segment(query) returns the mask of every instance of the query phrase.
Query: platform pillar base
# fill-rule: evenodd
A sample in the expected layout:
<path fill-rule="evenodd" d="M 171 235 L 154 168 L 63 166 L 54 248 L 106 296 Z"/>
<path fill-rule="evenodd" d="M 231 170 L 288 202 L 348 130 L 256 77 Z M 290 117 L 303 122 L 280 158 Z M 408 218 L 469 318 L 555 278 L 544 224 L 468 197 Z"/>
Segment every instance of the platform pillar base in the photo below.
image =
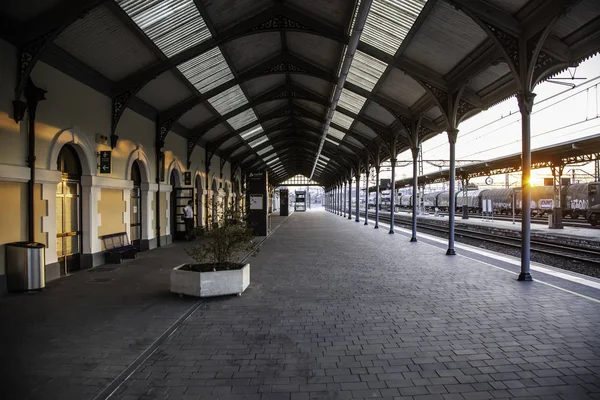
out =
<path fill-rule="evenodd" d="M 379 226 L 375 225 L 374 228 L 375 229 L 379 229 Z"/>
<path fill-rule="evenodd" d="M 392 228 L 389 232 L 389 234 L 395 234 L 395 232 Z"/>
<path fill-rule="evenodd" d="M 410 239 L 410 242 L 417 242 L 417 238 L 413 237 Z"/>
<path fill-rule="evenodd" d="M 520 281 L 533 281 L 532 277 L 530 273 L 525 273 L 521 272 L 517 280 Z"/>
<path fill-rule="evenodd" d="M 456 255 L 456 253 L 454 249 L 448 249 L 446 253 L 446 255 Z"/>

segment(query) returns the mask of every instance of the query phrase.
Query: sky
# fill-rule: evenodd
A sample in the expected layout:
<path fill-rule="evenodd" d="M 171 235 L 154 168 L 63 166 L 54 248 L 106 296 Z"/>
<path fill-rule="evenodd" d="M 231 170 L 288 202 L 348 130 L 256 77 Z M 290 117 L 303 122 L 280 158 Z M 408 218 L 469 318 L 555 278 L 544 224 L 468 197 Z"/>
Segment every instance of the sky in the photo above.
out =
<path fill-rule="evenodd" d="M 557 76 L 561 78 L 586 78 L 581 80 L 559 80 L 559 82 L 576 84 L 574 88 L 559 84 L 546 82 L 540 84 L 533 90 L 536 95 L 531 122 L 532 150 L 589 136 L 600 134 L 600 56 L 596 56 Z M 456 160 L 488 160 L 521 152 L 521 128 L 520 115 L 516 98 L 513 97 L 461 123 L 456 148 Z M 449 159 L 449 148 L 447 135 L 443 133 L 423 143 L 423 160 Z M 532 185 L 543 185 L 543 177 L 551 176 L 549 169 L 532 170 Z M 405 167 L 398 167 L 396 171 L 397 179 L 412 176 L 412 165 Z M 594 167 L 592 162 L 585 167 L 577 166 L 572 168 L 585 170 L 593 175 Z M 410 151 L 399 154 L 398 160 L 412 160 Z M 511 185 L 519 184 L 520 174 L 508 177 Z M 437 171 L 437 167 L 424 163 L 424 173 Z M 505 177 L 493 177 L 496 183 L 504 183 Z M 584 180 L 585 174 L 580 171 L 576 171 L 577 177 Z M 565 171 L 570 171 L 571 167 L 566 167 Z M 381 177 L 389 177 L 389 172 Z"/>

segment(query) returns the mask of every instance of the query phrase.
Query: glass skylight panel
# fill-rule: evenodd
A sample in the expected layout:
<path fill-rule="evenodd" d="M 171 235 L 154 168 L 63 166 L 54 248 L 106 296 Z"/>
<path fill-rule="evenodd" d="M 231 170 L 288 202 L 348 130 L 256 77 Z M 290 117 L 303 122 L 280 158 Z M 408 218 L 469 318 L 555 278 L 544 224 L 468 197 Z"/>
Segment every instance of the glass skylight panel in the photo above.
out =
<path fill-rule="evenodd" d="M 318 166 L 319 165 L 325 166 L 327 163 L 320 159 L 318 159 L 317 162 Z"/>
<path fill-rule="evenodd" d="M 181 52 L 210 38 L 211 34 L 200 14 L 193 0 L 116 0 L 118 5 L 123 9 L 136 24 L 156 45 L 166 56 L 170 57 Z"/>
<path fill-rule="evenodd" d="M 277 157 L 277 154 L 275 153 L 271 153 L 271 154 L 263 158 L 264 161 L 266 161 L 272 158 Z"/>
<path fill-rule="evenodd" d="M 256 126 L 258 127 L 251 128 L 240 134 L 240 137 L 244 139 L 245 140 L 249 140 L 259 134 L 263 132 L 263 129 L 261 125 Z"/>
<path fill-rule="evenodd" d="M 268 138 L 265 136 L 262 137 L 257 139 L 252 142 L 249 143 L 250 147 L 254 148 L 255 147 L 259 146 L 259 145 L 264 143 L 268 141 Z"/>
<path fill-rule="evenodd" d="M 214 107 L 219 114 L 223 115 L 247 103 L 247 100 L 239 85 L 236 85 L 231 88 L 213 97 L 208 100 L 210 104 Z"/>
<path fill-rule="evenodd" d="M 239 113 L 232 117 L 226 121 L 236 130 L 241 128 L 257 120 L 257 118 L 253 110 L 251 108 L 243 112 Z"/>
<path fill-rule="evenodd" d="M 342 89 L 338 104 L 343 108 L 348 110 L 356 114 L 358 114 L 362 108 L 366 100 L 367 99 L 346 89 Z"/>
<path fill-rule="evenodd" d="M 337 146 L 339 145 L 339 143 L 334 141 L 328 137 L 326 137 L 325 140 Z"/>
<path fill-rule="evenodd" d="M 427 1 L 428 0 L 373 0 L 360 40 L 375 47 L 391 55 L 394 55 L 404 40 Z"/>
<path fill-rule="evenodd" d="M 321 158 L 326 161 L 329 161 L 330 159 L 330 158 L 322 154 L 320 154 L 320 158 Z"/>
<path fill-rule="evenodd" d="M 374 87 L 377 83 L 387 66 L 384 62 L 378 60 L 371 56 L 356 50 L 347 78 L 348 82 L 352 83 L 360 87 L 369 91 L 372 91 Z"/>
<path fill-rule="evenodd" d="M 345 115 L 341 113 L 336 111 L 332 119 L 332 122 L 346 129 L 349 129 L 352 124 L 353 120 L 352 118 Z"/>
<path fill-rule="evenodd" d="M 219 48 L 215 48 L 188 61 L 177 66 L 184 76 L 202 93 L 204 93 L 234 78 L 232 73 Z"/>
<path fill-rule="evenodd" d="M 345 134 L 337 129 L 330 126 L 328 130 L 328 135 L 338 139 L 338 140 L 342 140 L 344 138 Z"/>
<path fill-rule="evenodd" d="M 279 159 L 277 158 L 273 159 L 269 161 L 266 161 L 267 165 L 272 165 L 276 163 L 279 163 Z"/>
<path fill-rule="evenodd" d="M 257 152 L 258 155 L 261 156 L 264 154 L 265 154 L 274 150 L 274 148 L 270 145 L 258 151 Z M 263 143 L 267 141 L 266 137 L 264 141 L 263 139 Z"/>

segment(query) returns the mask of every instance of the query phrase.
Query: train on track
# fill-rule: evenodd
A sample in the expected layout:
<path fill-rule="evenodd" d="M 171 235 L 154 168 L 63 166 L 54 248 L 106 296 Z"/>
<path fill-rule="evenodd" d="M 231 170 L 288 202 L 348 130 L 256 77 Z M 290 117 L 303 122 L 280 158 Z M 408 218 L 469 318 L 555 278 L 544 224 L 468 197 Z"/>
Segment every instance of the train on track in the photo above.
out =
<path fill-rule="evenodd" d="M 503 189 L 476 189 L 456 192 L 456 211 L 460 211 L 466 206 L 470 213 L 482 213 L 485 204 L 490 204 L 494 214 L 513 214 L 513 201 L 515 215 L 520 215 L 522 206 L 521 190 L 513 188 Z M 577 218 L 583 217 L 594 226 L 600 224 L 600 182 L 572 184 L 564 188 L 561 195 L 561 203 L 563 207 L 563 217 Z M 552 186 L 539 186 L 531 188 L 531 210 L 532 216 L 542 216 L 551 212 L 554 207 L 554 190 Z M 423 194 L 423 207 L 428 211 L 433 211 L 437 208 L 440 212 L 447 212 L 449 205 L 449 194 L 446 190 Z M 395 211 L 412 209 L 412 195 L 397 193 L 395 200 Z M 391 202 L 388 190 L 388 195 L 382 194 L 380 201 L 380 209 L 389 211 Z M 369 208 L 375 208 L 374 196 L 372 195 L 369 202 Z"/>

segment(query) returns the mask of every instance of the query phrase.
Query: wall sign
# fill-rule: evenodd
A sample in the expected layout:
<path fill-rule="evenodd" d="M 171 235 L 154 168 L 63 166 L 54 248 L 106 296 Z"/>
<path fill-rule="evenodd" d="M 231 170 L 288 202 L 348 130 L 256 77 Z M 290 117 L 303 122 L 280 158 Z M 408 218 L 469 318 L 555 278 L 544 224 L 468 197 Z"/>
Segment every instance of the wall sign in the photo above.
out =
<path fill-rule="evenodd" d="M 110 174 L 111 172 L 111 151 L 100 151 L 100 173 L 103 174 Z"/>
<path fill-rule="evenodd" d="M 263 195 L 250 195 L 250 210 L 263 210 Z"/>

